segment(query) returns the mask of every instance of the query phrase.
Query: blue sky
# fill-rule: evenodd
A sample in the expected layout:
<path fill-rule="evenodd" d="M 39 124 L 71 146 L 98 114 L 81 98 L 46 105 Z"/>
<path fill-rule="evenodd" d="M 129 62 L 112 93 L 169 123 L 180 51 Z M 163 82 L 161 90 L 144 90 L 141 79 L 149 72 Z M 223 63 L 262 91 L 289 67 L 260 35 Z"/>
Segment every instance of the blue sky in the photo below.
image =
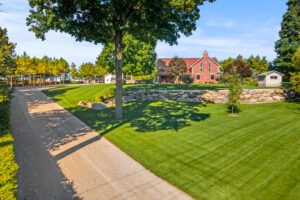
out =
<path fill-rule="evenodd" d="M 220 59 L 224 59 L 228 57 L 235 57 L 240 54 L 246 57 L 254 55 L 266 56 L 268 60 L 272 61 L 276 56 L 274 49 L 274 43 L 279 37 L 278 33 L 283 14 L 286 12 L 287 8 L 286 4 L 287 0 L 217 0 L 213 3 L 206 3 L 200 7 L 200 18 L 197 23 L 197 29 L 190 38 L 182 36 L 178 41 L 178 45 L 170 46 L 163 42 L 159 42 L 156 50 L 159 57 L 172 57 L 176 55 L 180 57 L 201 57 L 204 50 L 208 51 L 210 56 Z M 41 57 L 45 55 L 52 57 L 64 57 L 69 63 L 74 62 L 78 65 L 84 62 L 94 62 L 97 56 L 101 53 L 102 45 L 96 45 L 86 42 L 76 42 L 75 39 L 66 34 L 53 32 L 49 32 L 45 42 L 35 38 L 34 34 L 28 31 L 25 20 L 29 12 L 28 0 L 0 0 L 3 4 L 0 9 L 0 26 L 7 28 L 10 41 L 17 43 L 16 53 L 21 54 L 24 50 L 31 56 Z"/>

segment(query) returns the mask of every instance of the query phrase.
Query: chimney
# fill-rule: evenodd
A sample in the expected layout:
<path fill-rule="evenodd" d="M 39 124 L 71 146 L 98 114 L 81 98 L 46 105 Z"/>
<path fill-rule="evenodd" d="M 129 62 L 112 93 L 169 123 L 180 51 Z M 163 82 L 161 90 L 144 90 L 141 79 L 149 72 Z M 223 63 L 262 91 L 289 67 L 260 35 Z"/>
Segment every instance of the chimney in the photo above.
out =
<path fill-rule="evenodd" d="M 208 58 L 208 52 L 206 51 L 204 51 L 203 56 L 204 58 Z"/>

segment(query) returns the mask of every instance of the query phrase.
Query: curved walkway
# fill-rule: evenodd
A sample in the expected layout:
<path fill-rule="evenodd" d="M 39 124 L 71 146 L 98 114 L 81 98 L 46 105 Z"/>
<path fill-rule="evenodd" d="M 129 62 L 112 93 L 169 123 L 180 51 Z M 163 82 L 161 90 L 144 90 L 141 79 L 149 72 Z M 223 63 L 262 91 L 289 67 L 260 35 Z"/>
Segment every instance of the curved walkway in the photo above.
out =
<path fill-rule="evenodd" d="M 193 199 L 180 190 L 153 174 L 118 148 L 90 128 L 59 105 L 50 99 L 40 91 L 44 88 L 17 88 L 11 103 L 11 111 L 12 129 L 15 142 L 15 148 L 16 160 L 19 165 L 18 178 L 18 191 L 19 199 L 29 199 L 33 200 L 54 199 L 64 200 L 71 199 L 106 199 L 156 199 Z"/>

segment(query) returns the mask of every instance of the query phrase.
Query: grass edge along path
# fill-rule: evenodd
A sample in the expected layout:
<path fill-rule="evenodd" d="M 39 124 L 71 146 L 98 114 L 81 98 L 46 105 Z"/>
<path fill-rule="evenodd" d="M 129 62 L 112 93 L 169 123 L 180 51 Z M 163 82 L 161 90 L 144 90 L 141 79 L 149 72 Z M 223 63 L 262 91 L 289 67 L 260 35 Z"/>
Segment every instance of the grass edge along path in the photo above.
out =
<path fill-rule="evenodd" d="M 176 102 L 133 102 L 124 104 L 124 119 L 121 123 L 113 120 L 114 109 L 110 108 L 100 111 L 84 108 L 77 106 L 78 101 L 93 98 L 106 90 L 105 86 L 84 86 L 68 88 L 58 88 L 45 91 L 48 96 L 55 100 L 61 105 L 92 128 L 102 134 L 123 151 L 154 173 L 197 199 L 228 200 L 226 199 L 239 200 L 260 199 L 267 200 L 300 199 L 300 151 L 299 147 L 300 141 L 300 111 L 300 104 L 283 102 L 275 103 L 248 105 L 241 105 L 242 111 L 239 118 L 228 117 L 224 104 L 207 104 Z"/>
<path fill-rule="evenodd" d="M 13 142 L 14 140 L 12 136 L 11 128 L 10 115 L 10 94 L 6 84 L 4 82 L 0 82 L 0 199 L 9 200 L 17 199 L 17 181 L 16 177 L 18 166 L 15 161 L 14 152 Z"/>

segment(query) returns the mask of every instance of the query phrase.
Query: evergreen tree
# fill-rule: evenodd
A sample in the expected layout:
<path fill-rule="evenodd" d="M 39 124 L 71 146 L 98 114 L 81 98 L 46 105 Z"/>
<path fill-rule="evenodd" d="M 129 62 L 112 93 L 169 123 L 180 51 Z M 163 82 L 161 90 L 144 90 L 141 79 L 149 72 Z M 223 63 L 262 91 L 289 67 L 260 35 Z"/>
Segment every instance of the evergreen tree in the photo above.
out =
<path fill-rule="evenodd" d="M 292 58 L 296 51 L 299 46 L 300 48 L 300 36 L 299 32 L 300 28 L 300 1 L 298 0 L 289 0 L 287 3 L 288 9 L 286 13 L 284 14 L 280 32 L 279 31 L 280 38 L 275 44 L 275 50 L 277 54 L 277 57 L 274 62 L 275 66 L 280 72 L 284 73 L 286 78 L 289 78 L 290 74 L 290 72 L 294 72 L 296 70 L 295 69 L 292 65 Z"/>

